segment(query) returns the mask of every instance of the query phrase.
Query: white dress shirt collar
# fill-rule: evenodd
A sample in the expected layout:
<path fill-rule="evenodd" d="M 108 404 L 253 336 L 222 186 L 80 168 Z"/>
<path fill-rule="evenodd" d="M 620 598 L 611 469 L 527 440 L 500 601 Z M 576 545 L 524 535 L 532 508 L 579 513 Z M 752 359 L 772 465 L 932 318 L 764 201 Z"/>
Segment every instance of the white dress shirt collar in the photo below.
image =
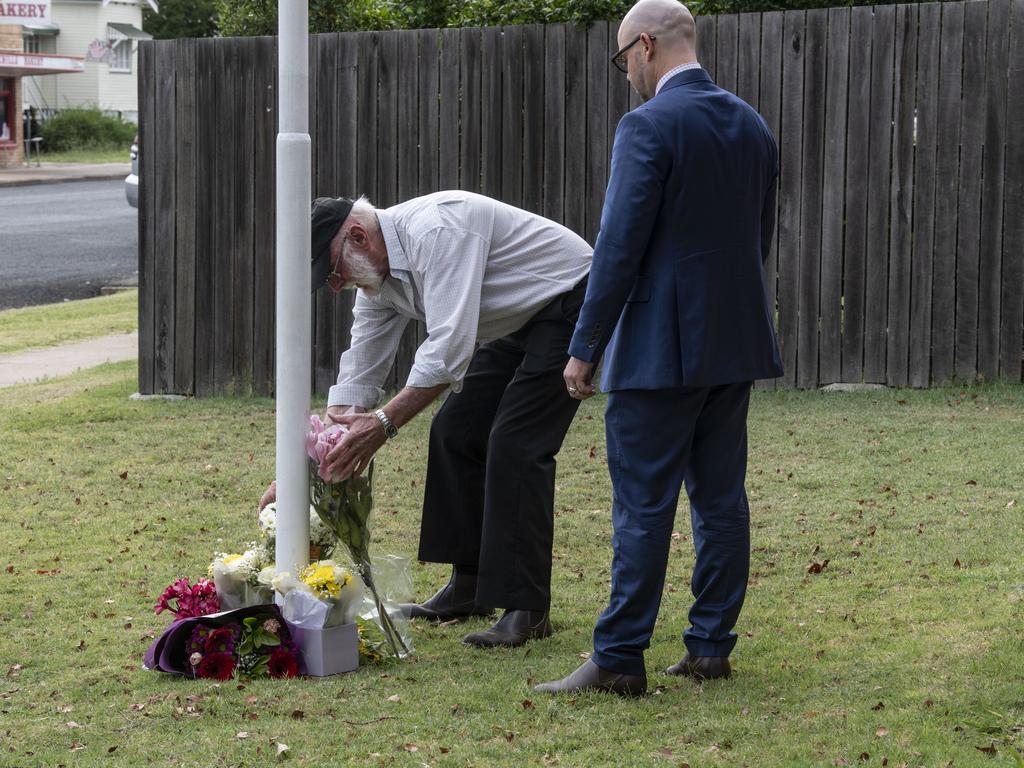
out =
<path fill-rule="evenodd" d="M 680 73 L 687 70 L 700 68 L 700 63 L 695 61 L 680 65 L 666 72 L 659 80 L 656 86 L 655 96 L 662 88 L 671 78 Z"/>

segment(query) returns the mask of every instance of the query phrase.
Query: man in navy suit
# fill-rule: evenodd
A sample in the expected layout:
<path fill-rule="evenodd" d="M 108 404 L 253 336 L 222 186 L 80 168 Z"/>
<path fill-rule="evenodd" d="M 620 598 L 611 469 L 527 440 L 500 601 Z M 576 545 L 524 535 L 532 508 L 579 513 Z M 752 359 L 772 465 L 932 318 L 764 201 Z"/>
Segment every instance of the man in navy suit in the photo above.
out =
<path fill-rule="evenodd" d="M 543 692 L 605 691 L 640 696 L 648 687 L 643 656 L 651 638 L 661 599 L 676 508 L 683 483 L 689 498 L 696 560 L 691 582 L 694 601 L 683 638 L 687 654 L 666 672 L 706 679 L 730 676 L 728 657 L 737 639 L 733 631 L 744 599 L 749 567 L 749 510 L 744 485 L 747 456 L 746 420 L 752 381 L 782 375 L 772 309 L 767 303 L 763 263 L 771 247 L 778 171 L 776 142 L 761 117 L 745 102 L 716 86 L 697 62 L 695 24 L 689 11 L 675 0 L 640 0 L 622 20 L 614 62 L 646 103 L 622 117 L 616 131 L 608 188 L 586 296 L 574 333 L 564 377 L 570 396 L 583 400 L 596 392 L 591 379 L 595 364 L 604 355 L 603 389 L 608 392 L 606 427 L 609 469 L 613 487 L 613 558 L 611 597 L 594 630 L 594 651 L 590 659 L 565 679 L 536 686 Z"/>

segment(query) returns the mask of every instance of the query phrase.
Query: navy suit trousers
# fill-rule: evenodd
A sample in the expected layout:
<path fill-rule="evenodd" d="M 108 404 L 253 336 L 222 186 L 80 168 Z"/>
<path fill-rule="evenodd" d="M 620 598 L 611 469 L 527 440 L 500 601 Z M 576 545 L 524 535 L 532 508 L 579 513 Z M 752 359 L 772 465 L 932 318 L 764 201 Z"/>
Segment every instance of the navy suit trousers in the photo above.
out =
<path fill-rule="evenodd" d="M 678 498 L 683 484 L 689 497 L 696 561 L 691 580 L 694 601 L 683 640 L 690 654 L 702 656 L 728 656 L 736 642 L 734 627 L 744 600 L 749 569 L 749 509 L 744 485 L 747 459 L 746 423 L 751 382 L 711 387 L 613 391 L 609 396 L 606 414 L 608 461 L 613 487 L 613 559 L 611 599 L 594 630 L 594 661 L 603 668 L 625 674 L 644 673 L 643 652 L 649 645 L 661 601 Z"/>

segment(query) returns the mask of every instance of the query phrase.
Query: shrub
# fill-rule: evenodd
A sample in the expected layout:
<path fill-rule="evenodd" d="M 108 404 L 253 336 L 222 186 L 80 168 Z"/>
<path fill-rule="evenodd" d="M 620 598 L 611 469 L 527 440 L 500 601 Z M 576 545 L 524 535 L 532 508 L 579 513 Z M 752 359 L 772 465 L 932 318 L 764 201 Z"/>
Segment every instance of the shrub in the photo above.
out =
<path fill-rule="evenodd" d="M 40 130 L 43 141 L 43 146 L 46 150 L 55 152 L 82 149 L 127 149 L 138 130 L 136 126 L 120 118 L 106 115 L 97 107 L 67 109 L 42 124 Z"/>

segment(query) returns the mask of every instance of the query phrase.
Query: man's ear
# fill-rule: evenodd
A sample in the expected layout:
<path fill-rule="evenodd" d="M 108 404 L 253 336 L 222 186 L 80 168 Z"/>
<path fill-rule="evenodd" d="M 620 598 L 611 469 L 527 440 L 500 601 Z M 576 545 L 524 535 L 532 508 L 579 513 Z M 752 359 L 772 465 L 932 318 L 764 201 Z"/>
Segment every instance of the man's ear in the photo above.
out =
<path fill-rule="evenodd" d="M 349 238 L 359 249 L 364 250 L 369 246 L 369 239 L 367 231 L 363 225 L 358 222 L 353 222 L 348 231 Z"/>

